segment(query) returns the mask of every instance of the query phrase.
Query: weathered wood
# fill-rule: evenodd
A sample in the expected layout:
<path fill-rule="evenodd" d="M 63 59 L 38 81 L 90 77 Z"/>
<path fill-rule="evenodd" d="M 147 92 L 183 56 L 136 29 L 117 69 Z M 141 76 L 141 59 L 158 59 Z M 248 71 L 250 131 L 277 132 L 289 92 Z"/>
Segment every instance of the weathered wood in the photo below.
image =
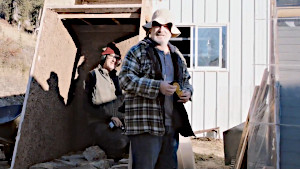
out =
<path fill-rule="evenodd" d="M 249 124 L 250 114 L 252 110 L 254 105 L 255 105 L 255 101 L 257 100 L 258 94 L 260 87 L 258 86 L 256 86 L 254 90 L 254 91 L 251 102 L 248 113 L 247 119 L 246 119 L 242 135 L 241 137 L 239 146 L 237 152 L 235 167 L 233 168 L 238 169 L 241 167 L 245 151 L 247 145 L 248 135 L 249 129 L 248 131 Z"/>
<path fill-rule="evenodd" d="M 78 5 L 83 4 L 131 4 L 140 3 L 143 1 L 141 0 L 76 0 L 75 3 L 76 4 Z"/>
<path fill-rule="evenodd" d="M 67 19 L 74 18 L 140 18 L 140 14 L 136 13 L 120 13 L 118 14 L 60 14 L 57 16 L 61 19 L 65 19 L 69 18 Z"/>
<path fill-rule="evenodd" d="M 139 4 L 112 4 L 106 5 L 108 4 L 105 4 L 101 5 L 91 5 L 65 6 L 47 6 L 47 8 L 51 9 L 56 12 L 59 13 L 99 13 L 97 14 L 106 13 L 140 13 L 141 7 L 143 5 Z"/>
<path fill-rule="evenodd" d="M 200 134 L 210 132 L 215 132 L 217 135 L 219 139 L 220 137 L 220 128 L 218 127 L 215 128 L 207 129 L 195 131 L 194 132 L 195 136 L 196 134 Z"/>
<path fill-rule="evenodd" d="M 300 8 L 298 7 L 283 7 L 285 8 L 281 7 L 283 8 L 277 8 L 277 14 L 278 18 L 294 17 L 299 17 L 300 15 Z"/>
<path fill-rule="evenodd" d="M 77 26 L 73 26 L 73 28 L 76 32 L 85 33 L 89 33 L 94 32 L 92 33 L 114 32 L 137 32 L 137 26 L 135 25 L 75 25 Z"/>

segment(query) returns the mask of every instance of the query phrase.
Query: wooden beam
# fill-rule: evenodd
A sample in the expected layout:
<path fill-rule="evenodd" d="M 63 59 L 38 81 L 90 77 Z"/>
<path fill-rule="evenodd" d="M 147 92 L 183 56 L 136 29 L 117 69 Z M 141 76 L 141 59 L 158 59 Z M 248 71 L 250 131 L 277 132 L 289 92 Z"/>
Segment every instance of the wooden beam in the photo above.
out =
<path fill-rule="evenodd" d="M 81 33 L 92 33 L 109 32 L 125 32 L 132 33 L 137 32 L 137 25 L 73 25 L 72 27 L 76 32 Z"/>
<path fill-rule="evenodd" d="M 48 6 L 46 7 L 58 13 L 99 13 L 97 14 L 106 13 L 140 13 L 141 7 L 143 5 L 139 4 L 104 4 L 100 5 L 80 5 L 62 6 Z"/>
<path fill-rule="evenodd" d="M 278 18 L 293 17 L 299 17 L 300 15 L 300 7 L 280 7 L 282 8 L 277 8 L 277 16 Z"/>
<path fill-rule="evenodd" d="M 142 0 L 121 0 L 123 1 L 117 0 L 76 0 L 75 4 L 124 4 L 124 3 L 128 4 L 137 3 L 141 3 Z"/>
<path fill-rule="evenodd" d="M 57 16 L 61 19 L 65 19 L 80 18 L 140 18 L 140 14 L 136 13 L 119 13 L 117 14 L 60 14 Z"/>

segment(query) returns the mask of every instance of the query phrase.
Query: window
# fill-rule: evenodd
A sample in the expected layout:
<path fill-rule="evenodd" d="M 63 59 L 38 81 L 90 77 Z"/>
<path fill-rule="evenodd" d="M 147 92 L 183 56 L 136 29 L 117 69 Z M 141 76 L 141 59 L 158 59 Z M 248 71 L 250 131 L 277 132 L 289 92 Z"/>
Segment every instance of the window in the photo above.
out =
<path fill-rule="evenodd" d="M 178 47 L 182 53 L 186 60 L 189 68 L 227 68 L 227 26 L 189 26 L 187 27 L 179 27 L 182 34 L 179 37 L 171 39 L 171 43 Z"/>
<path fill-rule="evenodd" d="M 296 6 L 300 6 L 300 0 L 277 0 L 277 7 L 281 7 Z"/>

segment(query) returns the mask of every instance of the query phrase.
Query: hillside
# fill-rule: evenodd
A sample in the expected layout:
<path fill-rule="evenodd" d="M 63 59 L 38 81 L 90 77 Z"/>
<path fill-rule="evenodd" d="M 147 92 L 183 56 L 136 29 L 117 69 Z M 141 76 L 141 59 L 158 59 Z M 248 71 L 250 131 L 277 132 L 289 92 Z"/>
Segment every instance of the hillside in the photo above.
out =
<path fill-rule="evenodd" d="M 2 19 L 0 19 L 0 90 L 0 98 L 8 97 L 15 95 L 21 95 L 25 93 L 28 80 L 29 76 L 29 72 L 31 65 L 32 60 L 34 53 L 36 37 L 23 31 L 19 31 L 16 27 L 12 26 Z"/>

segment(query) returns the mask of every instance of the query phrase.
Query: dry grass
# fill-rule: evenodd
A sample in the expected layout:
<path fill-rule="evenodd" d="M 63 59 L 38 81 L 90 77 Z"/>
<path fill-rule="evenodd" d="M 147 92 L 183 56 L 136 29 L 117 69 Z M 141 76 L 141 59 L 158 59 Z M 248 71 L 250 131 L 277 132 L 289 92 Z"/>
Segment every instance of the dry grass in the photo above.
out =
<path fill-rule="evenodd" d="M 15 95 L 17 95 L 25 93 L 31 64 L 34 53 L 35 44 L 36 40 L 35 36 L 34 36 L 23 31 L 19 31 L 16 27 L 10 25 L 4 20 L 0 19 L 0 89 L 1 87 L 0 93 L 0 97 Z"/>

